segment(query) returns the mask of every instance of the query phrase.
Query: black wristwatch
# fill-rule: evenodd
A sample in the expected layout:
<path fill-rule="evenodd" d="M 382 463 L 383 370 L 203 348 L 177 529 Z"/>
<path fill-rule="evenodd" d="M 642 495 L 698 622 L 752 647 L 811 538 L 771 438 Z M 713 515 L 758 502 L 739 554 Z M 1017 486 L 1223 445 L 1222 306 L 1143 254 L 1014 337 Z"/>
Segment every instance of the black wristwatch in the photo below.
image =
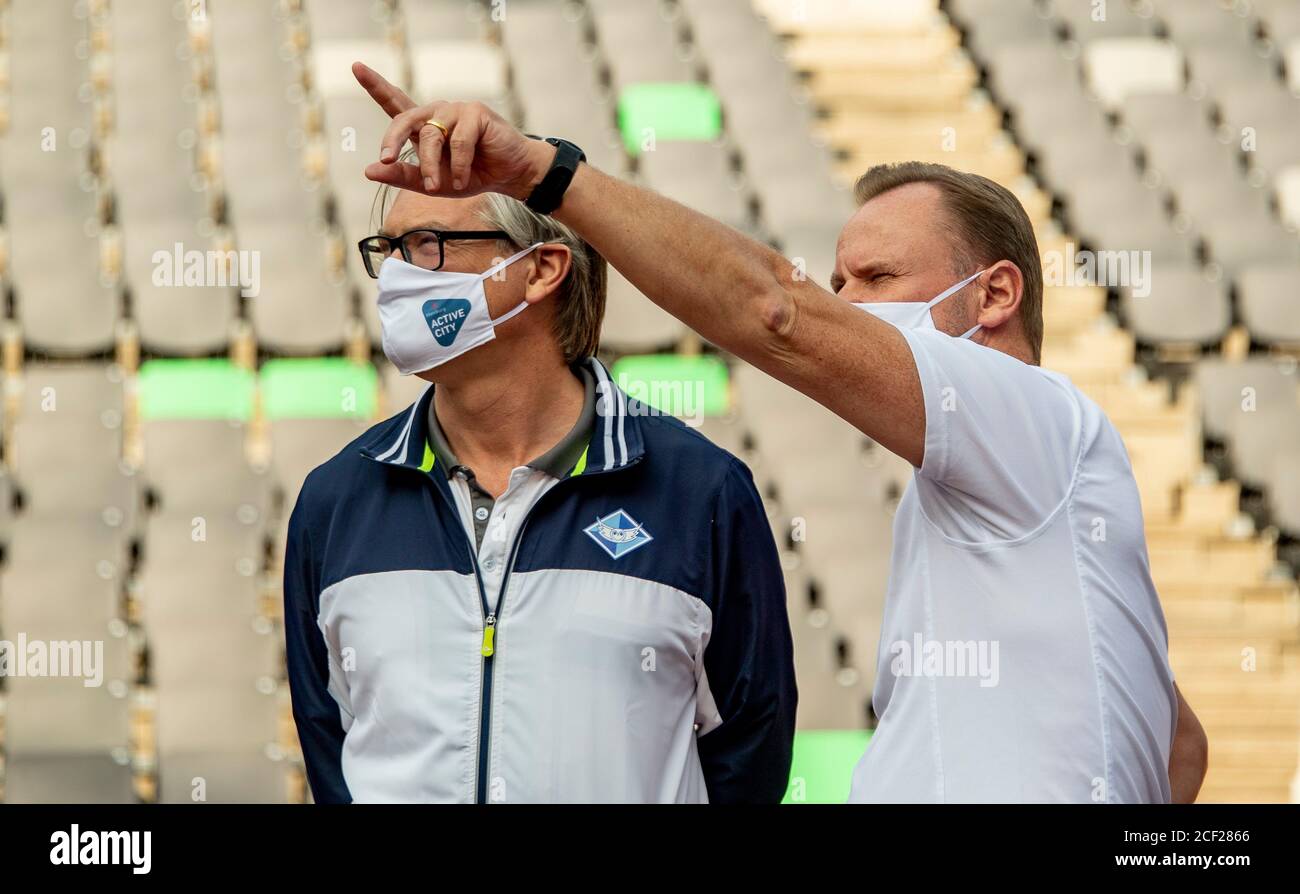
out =
<path fill-rule="evenodd" d="M 550 214 L 561 205 L 564 194 L 571 182 L 580 163 L 586 160 L 585 154 L 578 146 L 566 140 L 550 137 L 543 140 L 557 148 L 556 155 L 549 170 L 526 200 L 527 207 L 540 214 Z M 543 139 L 534 135 L 525 134 L 533 139 Z"/>

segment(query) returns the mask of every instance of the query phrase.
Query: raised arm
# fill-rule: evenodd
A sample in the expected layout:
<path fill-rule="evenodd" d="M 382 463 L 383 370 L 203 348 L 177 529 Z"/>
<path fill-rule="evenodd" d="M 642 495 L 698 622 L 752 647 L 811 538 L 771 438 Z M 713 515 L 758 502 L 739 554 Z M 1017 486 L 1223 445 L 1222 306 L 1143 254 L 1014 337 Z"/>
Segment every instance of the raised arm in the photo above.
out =
<path fill-rule="evenodd" d="M 741 233 L 669 199 L 582 164 L 554 216 L 580 234 L 644 294 L 706 338 L 816 400 L 890 450 L 920 467 L 924 451 L 925 417 L 920 380 L 908 345 L 897 329 L 839 299 L 805 277 L 781 254 Z M 420 106 L 375 72 L 357 62 L 353 74 L 393 120 L 382 145 L 379 163 L 368 166 L 365 175 L 374 181 L 432 195 L 466 196 L 496 191 L 524 201 L 548 170 L 556 150 L 546 143 L 529 139 L 482 103 L 435 102 Z M 398 160 L 407 141 L 418 146 L 419 165 Z M 430 118 L 447 128 L 446 137 Z"/>
<path fill-rule="evenodd" d="M 1208 739 L 1200 722 L 1175 684 L 1178 714 L 1174 738 L 1171 748 L 1169 767 L 1171 797 L 1172 803 L 1194 803 L 1206 774 L 1208 762 Z"/>

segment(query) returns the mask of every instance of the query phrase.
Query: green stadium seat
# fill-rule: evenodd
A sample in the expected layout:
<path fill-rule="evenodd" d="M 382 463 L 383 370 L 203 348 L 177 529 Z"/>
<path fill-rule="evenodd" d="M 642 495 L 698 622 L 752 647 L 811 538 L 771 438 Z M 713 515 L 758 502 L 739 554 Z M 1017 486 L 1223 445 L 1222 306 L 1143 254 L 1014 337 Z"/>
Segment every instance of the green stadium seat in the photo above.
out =
<path fill-rule="evenodd" d="M 284 490 L 289 506 L 293 504 L 299 487 L 310 470 L 326 460 L 359 434 L 376 415 L 378 406 L 378 375 L 372 364 L 360 364 L 341 358 L 308 358 L 268 360 L 261 368 L 261 393 L 263 413 L 268 420 L 272 447 L 272 472 L 274 481 Z M 283 534 L 286 518 L 282 518 L 279 532 Z"/>
<path fill-rule="evenodd" d="M 248 422 L 252 417 L 255 386 L 255 374 L 224 359 L 159 359 L 143 362 L 138 373 L 139 414 L 142 421 L 200 419 Z"/>
<path fill-rule="evenodd" d="M 658 410 L 682 418 L 693 418 L 724 415 L 731 407 L 731 395 L 729 371 L 724 361 L 714 356 L 686 356 L 674 354 L 626 356 L 615 362 L 611 370 L 615 382 L 633 398 Z"/>
<path fill-rule="evenodd" d="M 782 803 L 844 803 L 848 800 L 854 768 L 866 749 L 871 737 L 871 730 L 801 730 L 795 736 L 790 786 Z"/>
<path fill-rule="evenodd" d="M 722 134 L 722 114 L 720 99 L 709 86 L 688 82 L 674 83 L 640 83 L 630 85 L 623 90 L 618 104 L 618 122 L 628 154 L 639 155 L 646 131 L 652 132 L 656 141 L 714 141 Z"/>
<path fill-rule="evenodd" d="M 371 418 L 375 413 L 378 399 L 377 374 L 373 366 L 354 362 L 341 358 L 272 359 L 263 364 L 260 373 L 262 409 L 267 419 Z"/>

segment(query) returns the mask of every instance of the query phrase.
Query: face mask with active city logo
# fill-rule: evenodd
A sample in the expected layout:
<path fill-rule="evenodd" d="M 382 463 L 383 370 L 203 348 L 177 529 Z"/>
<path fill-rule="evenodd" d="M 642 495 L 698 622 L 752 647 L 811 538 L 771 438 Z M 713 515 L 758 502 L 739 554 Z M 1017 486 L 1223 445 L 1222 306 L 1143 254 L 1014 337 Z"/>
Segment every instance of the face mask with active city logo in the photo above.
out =
<path fill-rule="evenodd" d="M 985 271 L 980 269 L 974 274 L 947 289 L 929 301 L 889 302 L 857 302 L 854 306 L 890 323 L 901 329 L 936 329 L 931 312 L 933 307 L 963 288 Z M 982 327 L 978 324 L 964 333 L 958 338 L 968 339 Z"/>
<path fill-rule="evenodd" d="M 496 319 L 490 317 L 484 282 L 537 248 L 543 243 L 536 243 L 497 264 L 482 274 L 427 270 L 394 257 L 383 260 L 378 279 L 378 311 L 381 323 L 383 351 L 402 374 L 413 374 L 437 367 L 494 339 L 496 327 L 526 309 L 528 304 L 524 301 Z"/>

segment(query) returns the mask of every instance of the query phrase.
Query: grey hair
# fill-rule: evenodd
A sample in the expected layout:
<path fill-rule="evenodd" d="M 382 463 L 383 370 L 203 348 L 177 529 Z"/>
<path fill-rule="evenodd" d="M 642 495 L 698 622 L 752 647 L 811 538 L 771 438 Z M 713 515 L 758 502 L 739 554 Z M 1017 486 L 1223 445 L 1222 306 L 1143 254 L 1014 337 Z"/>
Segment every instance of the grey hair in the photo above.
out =
<path fill-rule="evenodd" d="M 478 213 L 486 227 L 507 233 L 512 252 L 537 243 L 565 245 L 570 251 L 570 268 L 559 290 L 554 320 L 556 338 L 568 364 L 596 356 L 606 304 L 607 284 L 607 265 L 603 256 L 567 226 L 551 217 L 536 213 L 514 198 L 494 193 L 485 193 Z M 376 196 L 372 212 L 376 211 L 380 223 L 388 212 L 393 188 L 383 184 Z M 415 152 L 409 146 L 399 160 L 409 159 Z"/>

